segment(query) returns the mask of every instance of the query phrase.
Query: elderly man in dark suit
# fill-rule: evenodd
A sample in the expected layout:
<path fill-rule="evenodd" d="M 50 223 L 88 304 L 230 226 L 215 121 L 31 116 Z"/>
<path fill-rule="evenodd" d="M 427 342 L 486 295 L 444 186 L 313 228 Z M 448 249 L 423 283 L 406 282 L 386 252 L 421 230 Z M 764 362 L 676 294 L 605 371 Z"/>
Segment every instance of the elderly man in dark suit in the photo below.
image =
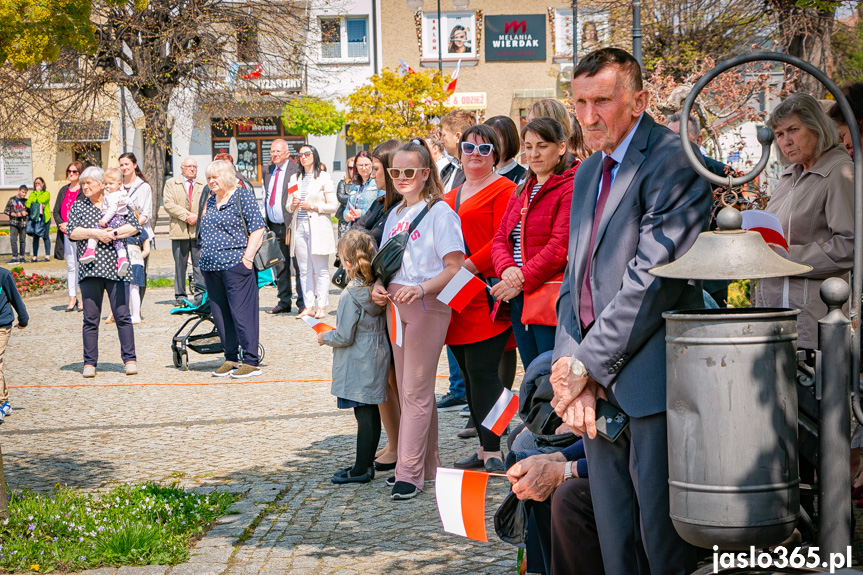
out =
<path fill-rule="evenodd" d="M 624 50 L 605 48 L 587 55 L 573 71 L 572 87 L 577 112 L 590 148 L 597 151 L 580 165 L 575 177 L 570 229 L 569 260 L 557 305 L 558 322 L 552 372 L 555 410 L 574 431 L 585 433 L 591 492 L 606 573 L 622 574 L 682 574 L 687 571 L 686 545 L 675 531 L 669 517 L 668 465 L 666 427 L 666 364 L 664 311 L 703 306 L 700 284 L 651 276 L 648 270 L 676 259 L 690 248 L 708 220 L 711 197 L 709 187 L 686 162 L 679 138 L 645 113 L 648 100 L 637 61 Z M 595 405 L 601 397 L 630 416 L 630 427 L 614 443 L 596 435 Z"/>
<path fill-rule="evenodd" d="M 264 174 L 264 197 L 265 219 L 268 226 L 276 235 L 285 263 L 276 266 L 278 297 L 278 304 L 266 312 L 270 314 L 289 313 L 291 309 L 291 262 L 295 271 L 298 313 L 305 309 L 297 262 L 295 258 L 291 258 L 290 245 L 291 238 L 286 238 L 286 234 L 290 227 L 284 214 L 290 215 L 287 204 L 288 198 L 288 183 L 291 175 L 299 172 L 299 166 L 289 160 L 288 146 L 285 140 L 279 138 L 271 143 L 270 154 L 273 163 L 268 166 Z"/>

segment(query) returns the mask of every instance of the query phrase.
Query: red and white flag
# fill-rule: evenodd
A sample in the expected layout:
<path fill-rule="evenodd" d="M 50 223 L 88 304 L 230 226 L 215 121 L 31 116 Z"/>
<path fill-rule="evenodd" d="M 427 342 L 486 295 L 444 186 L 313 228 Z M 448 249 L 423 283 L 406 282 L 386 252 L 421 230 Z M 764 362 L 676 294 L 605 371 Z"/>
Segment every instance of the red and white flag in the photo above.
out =
<path fill-rule="evenodd" d="M 448 93 L 452 93 L 456 90 L 456 85 L 460 69 L 461 60 L 459 59 L 456 66 L 454 71 L 450 78 L 450 82 L 448 84 L 446 89 Z"/>
<path fill-rule="evenodd" d="M 760 210 L 747 210 L 740 213 L 743 218 L 742 229 L 760 233 L 767 243 L 776 245 L 788 250 L 788 245 L 785 239 L 783 230 L 779 219 L 775 214 Z"/>
<path fill-rule="evenodd" d="M 400 76 L 417 73 L 401 58 L 399 58 L 399 62 L 398 71 Z"/>
<path fill-rule="evenodd" d="M 483 426 L 499 436 L 504 432 L 507 426 L 517 412 L 519 405 L 519 398 L 508 389 L 504 388 L 502 394 L 495 403 L 491 410 L 482 422 Z"/>
<path fill-rule="evenodd" d="M 435 490 L 437 505 L 444 531 L 479 541 L 488 542 L 485 523 L 485 498 L 488 474 L 474 471 L 441 468 L 437 468 Z"/>
<path fill-rule="evenodd" d="M 476 276 L 465 268 L 461 268 L 454 276 L 436 298 L 450 307 L 457 312 L 462 312 L 467 305 L 478 293 L 487 288 L 486 284 Z"/>
<path fill-rule="evenodd" d="M 316 333 L 323 333 L 334 330 L 335 328 L 321 321 L 310 316 L 305 316 L 302 318 Z"/>
<path fill-rule="evenodd" d="M 287 190 L 287 194 L 290 194 L 298 192 L 299 188 L 297 183 L 292 184 Z"/>
<path fill-rule="evenodd" d="M 390 339 L 393 344 L 402 347 L 403 341 L 403 327 L 397 305 L 390 298 L 390 316 L 392 327 L 390 331 Z"/>

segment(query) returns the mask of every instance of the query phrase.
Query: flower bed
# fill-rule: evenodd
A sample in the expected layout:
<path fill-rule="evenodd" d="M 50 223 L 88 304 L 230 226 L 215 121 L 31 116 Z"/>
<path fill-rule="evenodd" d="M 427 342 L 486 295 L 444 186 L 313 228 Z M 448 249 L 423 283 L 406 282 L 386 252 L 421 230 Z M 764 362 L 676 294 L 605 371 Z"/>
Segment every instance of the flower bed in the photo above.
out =
<path fill-rule="evenodd" d="M 60 487 L 46 495 L 25 492 L 12 497 L 9 504 L 10 518 L 0 524 L 0 569 L 19 571 L 42 572 L 91 569 L 107 565 L 173 565 L 188 560 L 190 546 L 238 498 L 231 494 L 216 492 L 206 495 L 184 491 L 173 485 L 168 488 L 151 482 L 135 485 L 123 485 L 99 496 Z"/>
<path fill-rule="evenodd" d="M 62 280 L 52 277 L 33 273 L 27 274 L 22 267 L 14 267 L 11 271 L 18 290 L 22 297 L 28 297 L 50 293 L 64 288 L 66 284 Z"/>

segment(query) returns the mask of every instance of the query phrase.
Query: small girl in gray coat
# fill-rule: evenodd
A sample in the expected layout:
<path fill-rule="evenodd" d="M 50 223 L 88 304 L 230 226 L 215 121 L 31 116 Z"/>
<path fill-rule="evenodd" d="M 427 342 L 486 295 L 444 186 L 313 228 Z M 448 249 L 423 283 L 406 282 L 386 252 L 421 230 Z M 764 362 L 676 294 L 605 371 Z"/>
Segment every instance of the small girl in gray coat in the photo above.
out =
<path fill-rule="evenodd" d="M 330 481 L 337 484 L 370 482 L 374 477 L 373 461 L 381 433 L 381 423 L 378 406 L 387 400 L 387 384 L 391 351 L 387 333 L 385 308 L 371 301 L 371 286 L 375 283 L 370 264 L 376 251 L 374 239 L 365 230 L 353 229 L 345 233 L 338 241 L 338 254 L 350 281 L 340 296 L 337 314 L 337 329 L 318 334 L 318 344 L 334 347 L 331 393 L 338 398 L 339 409 L 353 408 L 358 427 L 356 460 L 354 466 L 336 472 Z"/>

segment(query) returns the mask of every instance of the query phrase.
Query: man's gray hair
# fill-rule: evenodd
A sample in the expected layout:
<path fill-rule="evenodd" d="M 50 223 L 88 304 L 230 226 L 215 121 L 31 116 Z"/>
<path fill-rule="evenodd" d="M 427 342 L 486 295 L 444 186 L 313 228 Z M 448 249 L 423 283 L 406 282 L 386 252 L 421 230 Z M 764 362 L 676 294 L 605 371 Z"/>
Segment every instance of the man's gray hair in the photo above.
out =
<path fill-rule="evenodd" d="M 766 122 L 766 126 L 774 130 L 781 121 L 795 115 L 803 125 L 817 136 L 816 148 L 814 154 L 816 158 L 820 158 L 824 153 L 838 144 L 839 136 L 836 125 L 825 113 L 816 99 L 808 94 L 797 93 L 789 96 L 780 103 L 773 111 Z M 792 164 L 782 152 L 777 142 L 775 146 L 777 156 L 781 164 L 786 166 Z"/>
<path fill-rule="evenodd" d="M 88 166 L 79 176 L 80 181 L 87 180 L 94 180 L 98 182 L 103 182 L 105 173 L 103 169 L 97 166 Z"/>
<path fill-rule="evenodd" d="M 700 132 L 700 123 L 696 117 L 691 114 L 688 116 L 689 124 L 691 125 L 691 129 L 693 129 L 697 132 Z M 671 115 L 666 118 L 666 125 L 674 123 L 680 123 L 681 117 L 681 113 L 676 113 Z"/>

